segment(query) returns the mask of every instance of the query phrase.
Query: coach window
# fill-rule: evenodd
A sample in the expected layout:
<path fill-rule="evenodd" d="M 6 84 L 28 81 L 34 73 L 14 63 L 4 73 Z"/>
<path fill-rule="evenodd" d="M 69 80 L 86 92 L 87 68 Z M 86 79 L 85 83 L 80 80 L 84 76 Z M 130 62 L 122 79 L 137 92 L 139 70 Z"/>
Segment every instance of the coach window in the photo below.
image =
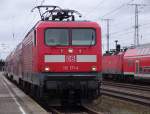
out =
<path fill-rule="evenodd" d="M 141 55 L 144 55 L 145 49 L 143 47 L 142 50 Z"/>
<path fill-rule="evenodd" d="M 45 32 L 45 41 L 46 45 L 53 46 L 64 46 L 69 45 L 69 30 L 67 29 L 47 29 Z"/>
<path fill-rule="evenodd" d="M 143 73 L 143 69 L 140 65 L 139 69 L 139 73 Z"/>
<path fill-rule="evenodd" d="M 141 53 L 141 49 L 139 49 L 137 53 L 137 55 L 140 55 Z"/>
<path fill-rule="evenodd" d="M 148 55 L 149 51 L 149 48 L 146 48 L 145 53 L 143 54 Z"/>
<path fill-rule="evenodd" d="M 150 54 L 150 48 L 148 48 L 148 54 Z"/>
<path fill-rule="evenodd" d="M 87 45 L 87 46 L 91 45 L 95 45 L 96 34 L 94 29 L 72 29 L 72 45 Z"/>
<path fill-rule="evenodd" d="M 33 33 L 33 45 L 36 46 L 36 29 Z"/>

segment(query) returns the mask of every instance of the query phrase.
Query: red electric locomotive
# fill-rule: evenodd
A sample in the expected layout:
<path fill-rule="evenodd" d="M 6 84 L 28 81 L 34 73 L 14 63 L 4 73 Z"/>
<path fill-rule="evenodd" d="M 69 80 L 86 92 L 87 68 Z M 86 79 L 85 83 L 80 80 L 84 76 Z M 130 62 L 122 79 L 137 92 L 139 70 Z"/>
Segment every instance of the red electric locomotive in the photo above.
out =
<path fill-rule="evenodd" d="M 75 13 L 80 15 L 77 11 L 73 10 L 64 10 L 59 7 L 55 6 L 36 6 L 39 10 L 43 9 L 47 10 L 43 13 L 40 13 L 41 19 L 25 37 L 23 41 L 19 45 L 12 55 L 12 59 L 8 55 L 6 62 L 6 73 L 14 79 L 16 79 L 17 83 L 26 91 L 30 93 L 39 98 L 48 97 L 55 99 L 60 98 L 60 103 L 76 102 L 80 103 L 82 99 L 88 100 L 96 99 L 95 98 L 100 95 L 100 88 L 102 64 L 101 43 L 101 30 L 98 24 L 94 22 L 84 21 L 75 21 Z M 13 58 L 14 64 L 10 65 L 10 61 L 11 63 Z M 9 68 L 14 70 L 8 70 Z"/>
<path fill-rule="evenodd" d="M 117 53 L 113 55 L 104 55 L 103 58 L 103 63 L 102 61 L 103 65 L 103 76 L 104 74 L 106 78 L 116 78 L 116 79 L 121 77 L 122 74 L 123 76 L 123 60 L 124 52 L 121 52 Z"/>
<path fill-rule="evenodd" d="M 120 50 L 120 45 L 116 43 L 116 49 L 110 51 L 105 53 L 103 56 L 102 64 L 103 68 L 102 67 L 103 71 L 102 69 L 103 73 L 103 77 L 105 78 L 118 79 L 124 78 L 122 77 L 123 75 L 123 61 L 124 53 L 125 53 L 121 48 Z"/>

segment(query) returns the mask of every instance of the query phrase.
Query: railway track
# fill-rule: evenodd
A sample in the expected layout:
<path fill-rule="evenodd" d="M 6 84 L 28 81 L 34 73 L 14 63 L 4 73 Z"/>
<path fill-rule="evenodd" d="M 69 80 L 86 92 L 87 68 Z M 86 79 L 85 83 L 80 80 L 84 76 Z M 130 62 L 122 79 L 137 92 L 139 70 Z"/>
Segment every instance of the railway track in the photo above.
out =
<path fill-rule="evenodd" d="M 107 81 L 103 81 L 103 85 L 107 85 L 119 87 L 127 88 L 139 90 L 146 91 L 150 91 L 150 85 L 146 86 L 142 85 L 138 85 L 133 83 L 134 84 L 122 83 L 115 82 Z"/>
<path fill-rule="evenodd" d="M 102 91 L 101 91 L 103 95 L 105 95 L 115 97 L 122 99 L 128 100 L 138 103 L 150 106 L 150 87 L 146 86 L 135 85 L 131 84 L 121 83 L 108 82 L 104 81 L 102 87 Z"/>
<path fill-rule="evenodd" d="M 52 114 L 103 114 L 101 113 L 96 111 L 86 106 L 80 106 L 76 107 L 70 107 L 68 108 L 64 107 L 66 108 L 62 107 L 51 107 L 49 108 L 49 112 Z"/>
<path fill-rule="evenodd" d="M 103 114 L 100 112 L 98 112 L 92 109 L 85 105 L 77 106 L 74 107 L 70 106 L 72 107 L 68 107 L 64 106 L 66 107 L 60 106 L 49 106 L 47 102 L 40 101 L 29 94 L 28 95 L 33 99 L 41 106 L 48 112 L 51 114 Z M 17 86 L 20 87 L 18 85 L 10 80 L 9 81 L 13 83 Z"/>

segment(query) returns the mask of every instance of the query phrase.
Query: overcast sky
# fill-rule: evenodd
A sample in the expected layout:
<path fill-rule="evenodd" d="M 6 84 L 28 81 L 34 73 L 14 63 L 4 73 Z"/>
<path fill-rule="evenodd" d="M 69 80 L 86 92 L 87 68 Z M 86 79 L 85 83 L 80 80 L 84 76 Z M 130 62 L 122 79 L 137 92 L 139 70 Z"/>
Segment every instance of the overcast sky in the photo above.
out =
<path fill-rule="evenodd" d="M 103 50 L 106 50 L 106 25 L 105 21 L 102 21 L 103 18 L 108 18 L 112 19 L 111 23 L 110 24 L 110 47 L 113 48 L 114 46 L 114 41 L 119 39 L 119 43 L 123 46 L 128 46 L 132 44 L 133 44 L 134 32 L 134 13 L 135 11 L 133 6 L 127 5 L 129 4 L 136 3 L 141 4 L 145 4 L 146 6 L 139 7 L 139 14 L 140 36 L 140 43 L 150 43 L 150 9 L 150 0 L 79 0 L 81 1 L 75 0 L 1 0 L 0 5 L 0 58 L 5 58 L 15 47 L 18 43 L 22 41 L 22 40 L 26 34 L 40 18 L 39 17 L 37 12 L 31 13 L 31 9 L 37 5 L 39 5 L 42 3 L 45 5 L 58 5 L 63 8 L 66 8 L 78 10 L 83 16 L 82 19 L 87 20 L 95 21 L 99 23 L 102 28 L 102 30 L 103 36 L 102 34 L 103 47 L 102 45 Z"/>

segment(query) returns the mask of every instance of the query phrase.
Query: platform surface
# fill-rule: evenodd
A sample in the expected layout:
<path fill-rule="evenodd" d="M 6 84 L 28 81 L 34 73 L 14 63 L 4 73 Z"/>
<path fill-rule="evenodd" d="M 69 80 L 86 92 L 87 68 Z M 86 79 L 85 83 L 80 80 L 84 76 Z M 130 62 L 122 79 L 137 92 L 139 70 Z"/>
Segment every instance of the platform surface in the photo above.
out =
<path fill-rule="evenodd" d="M 48 112 L 47 112 L 41 107 L 32 99 L 19 89 L 13 84 L 5 78 L 5 75 L 4 77 L 0 71 L 0 114 L 48 114 Z"/>

